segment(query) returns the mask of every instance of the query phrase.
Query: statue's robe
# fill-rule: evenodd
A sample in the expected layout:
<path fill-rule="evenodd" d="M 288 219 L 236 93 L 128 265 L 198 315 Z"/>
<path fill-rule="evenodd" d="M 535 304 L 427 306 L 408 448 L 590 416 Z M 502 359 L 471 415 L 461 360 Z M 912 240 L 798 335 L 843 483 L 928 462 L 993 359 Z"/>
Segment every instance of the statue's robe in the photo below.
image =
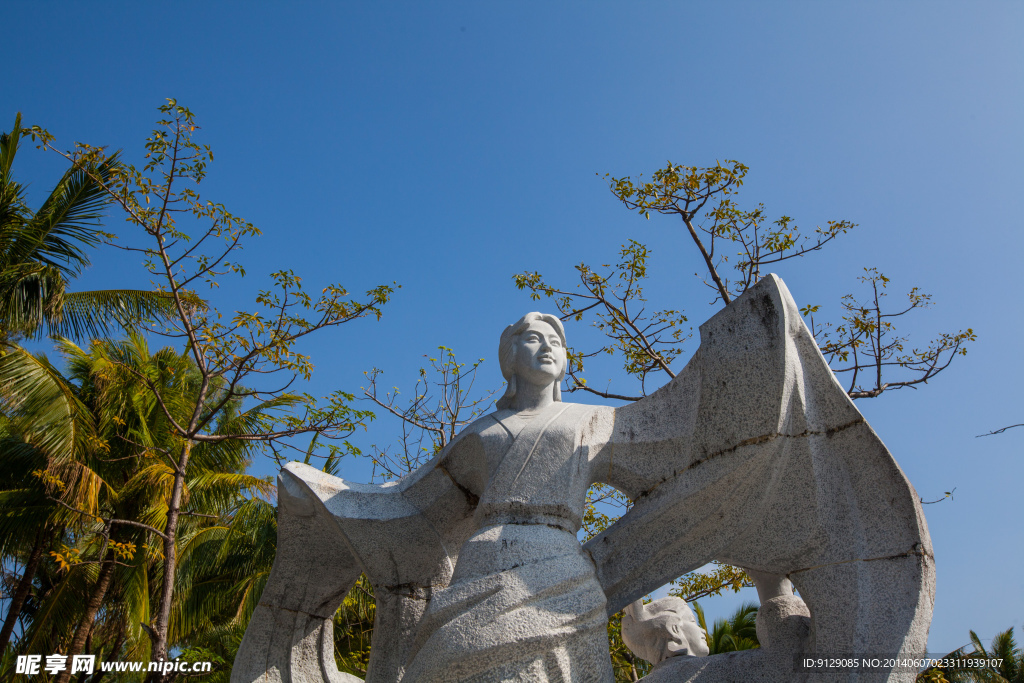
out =
<path fill-rule="evenodd" d="M 596 407 L 557 403 L 531 416 L 503 410 L 476 421 L 440 461 L 456 483 L 481 496 L 473 517 L 478 529 L 462 547 L 450 585 L 434 592 L 422 622 L 404 681 L 614 681 L 608 652 L 606 603 L 592 563 L 577 540 L 587 490 L 593 481 L 588 449 L 580 438 Z"/>
<path fill-rule="evenodd" d="M 477 420 L 432 461 L 400 481 L 378 486 L 352 484 L 294 462 L 280 473 L 278 553 L 272 574 L 239 650 L 232 673 L 233 683 L 337 683 L 355 678 L 337 672 L 332 656 L 331 617 L 361 571 L 374 583 L 377 613 L 367 681 L 471 680 L 606 680 L 610 674 L 601 621 L 672 579 L 715 559 L 790 578 L 811 611 L 810 653 L 922 654 L 925 648 L 934 594 L 934 561 L 918 495 L 830 372 L 782 281 L 770 275 L 701 326 L 701 346 L 675 380 L 647 398 L 619 409 L 566 405 L 522 421 L 505 411 Z M 703 667 L 677 666 L 671 659 L 657 668 L 658 681 L 799 681 L 808 675 L 794 671 L 791 657 L 709 658 Z M 634 500 L 633 508 L 609 529 L 580 548 L 575 540 L 587 485 L 608 482 Z M 816 676 L 813 680 L 913 681 L 915 672 L 877 671 Z"/>

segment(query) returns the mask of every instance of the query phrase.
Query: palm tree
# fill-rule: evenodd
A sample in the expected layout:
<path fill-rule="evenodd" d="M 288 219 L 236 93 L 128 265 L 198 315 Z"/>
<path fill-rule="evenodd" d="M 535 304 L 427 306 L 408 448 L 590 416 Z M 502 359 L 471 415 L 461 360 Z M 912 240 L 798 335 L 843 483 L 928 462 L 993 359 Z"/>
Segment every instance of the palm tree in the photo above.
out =
<path fill-rule="evenodd" d="M 1016 645 L 1012 627 L 996 635 L 987 649 L 974 631 L 969 631 L 971 644 L 958 649 L 940 658 L 951 663 L 950 666 L 929 668 L 919 674 L 916 679 L 918 683 L 1024 683 L 1024 650 Z M 973 645 L 973 652 L 966 651 Z"/>
<path fill-rule="evenodd" d="M 0 633 L 0 654 L 4 651 L 30 598 L 34 580 L 42 562 L 44 562 L 55 538 L 59 536 L 58 527 L 53 518 L 52 504 L 45 497 L 38 481 L 34 481 L 23 463 L 14 458 L 5 458 L 0 463 L 0 478 L 11 488 L 0 491 L 0 556 L 9 561 L 12 566 L 11 574 L 5 578 L 8 585 L 4 587 L 8 597 L 7 607 Z M 2 440 L 6 442 L 13 437 L 6 433 Z M 21 571 L 20 576 L 14 572 L 20 565 Z"/>
<path fill-rule="evenodd" d="M 11 597 L 0 633 L 0 652 L 6 646 L 29 598 L 36 575 L 47 558 L 53 542 L 61 542 L 69 527 L 74 527 L 78 518 L 52 501 L 56 479 L 61 476 L 74 480 L 75 485 L 59 493 L 59 497 L 77 505 L 90 503 L 90 477 L 75 476 L 75 459 L 96 444 L 95 424 L 88 410 L 44 356 L 35 356 L 13 345 L 0 359 L 0 451 L 0 482 L 4 483 L 0 496 L 0 556 L 17 559 L 23 570 Z"/>
<path fill-rule="evenodd" d="M 121 289 L 71 293 L 66 290 L 67 284 L 90 264 L 85 248 L 95 246 L 110 235 L 98 229 L 103 212 L 110 200 L 104 186 L 113 182 L 120 167 L 116 154 L 90 165 L 76 166 L 66 171 L 37 211 L 30 210 L 26 202 L 26 187 L 12 179 L 13 161 L 24 136 L 19 112 L 11 132 L 0 134 L 0 340 L 10 340 L 19 336 L 40 337 L 45 333 L 76 339 L 92 336 L 104 336 L 133 322 L 171 313 L 171 299 L 160 292 Z"/>
<path fill-rule="evenodd" d="M 230 674 L 230 666 L 250 618 L 262 593 L 272 566 L 276 547 L 276 512 L 271 502 L 257 497 L 239 502 L 222 523 L 198 529 L 182 538 L 176 592 L 178 596 L 172 618 L 171 639 L 183 648 L 183 657 L 223 663 L 211 675 L 210 682 L 227 681 Z"/>
<path fill-rule="evenodd" d="M 694 602 L 693 607 L 699 626 L 705 631 L 710 655 L 756 648 L 760 647 L 756 633 L 756 618 L 759 606 L 751 601 L 740 606 L 730 618 L 722 618 L 715 621 L 713 628 L 709 630 L 706 623 L 704 612 L 698 602 Z"/>
<path fill-rule="evenodd" d="M 87 353 L 65 339 L 59 345 L 66 359 L 66 378 L 42 358 L 15 347 L 0 360 L 0 381 L 10 388 L 5 408 L 12 437 L 5 441 L 3 464 L 23 462 L 27 484 L 0 494 L 0 526 L 13 527 L 33 512 L 28 501 L 49 512 L 36 514 L 42 519 L 61 518 L 68 533 L 60 533 L 61 548 L 50 553 L 62 566 L 43 561 L 44 577 L 26 569 L 18 588 L 35 580 L 47 588 L 19 645 L 22 650 L 56 652 L 73 655 L 86 651 L 104 656 L 145 660 L 150 650 L 144 625 L 150 621 L 149 606 L 160 590 L 161 547 L 153 533 L 165 525 L 173 469 L 159 455 L 175 445 L 166 418 L 145 382 L 156 384 L 172 410 L 198 391 L 198 375 L 190 358 L 167 348 L 151 355 L 142 336 L 132 333 L 122 342 L 95 342 Z M 185 485 L 185 520 L 178 543 L 186 543 L 206 526 L 222 524 L 246 491 L 267 492 L 268 482 L 244 474 L 250 447 L 246 441 L 226 441 L 198 446 Z M 227 411 L 222 427 L 238 433 L 259 417 L 258 412 Z M 110 354 L 116 354 L 119 364 L 110 363 Z M 125 371 L 124 361 L 131 359 L 130 372 Z M 8 622 L 18 618 L 8 609 Z M 184 571 L 175 577 L 187 582 Z"/>
<path fill-rule="evenodd" d="M 976 681 L 996 681 L 1010 683 L 1024 683 L 1024 651 L 1016 645 L 1012 627 L 996 635 L 988 648 L 983 645 L 977 635 L 973 630 L 969 632 L 974 650 L 969 657 L 986 661 L 986 666 L 975 669 Z"/>

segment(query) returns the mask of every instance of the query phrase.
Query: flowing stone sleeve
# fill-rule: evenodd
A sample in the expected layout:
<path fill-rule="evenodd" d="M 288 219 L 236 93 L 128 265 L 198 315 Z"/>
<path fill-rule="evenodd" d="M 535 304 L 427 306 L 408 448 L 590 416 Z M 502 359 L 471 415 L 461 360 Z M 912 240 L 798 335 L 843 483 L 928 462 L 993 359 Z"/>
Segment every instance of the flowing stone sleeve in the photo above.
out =
<path fill-rule="evenodd" d="M 300 463 L 288 463 L 279 475 L 278 551 L 269 581 L 237 654 L 232 674 L 232 683 L 342 683 L 360 679 L 337 671 L 333 656 L 333 615 L 361 573 L 366 574 L 374 588 L 377 609 L 366 681 L 395 681 L 401 678 L 417 627 L 435 588 L 448 585 L 460 546 L 473 531 L 472 516 L 477 496 L 455 481 L 443 464 L 446 459 L 479 458 L 480 439 L 468 429 L 465 437 L 457 439 L 436 458 L 402 480 L 378 486 L 351 483 Z"/>
<path fill-rule="evenodd" d="M 783 282 L 771 274 L 700 327 L 701 346 L 679 376 L 653 395 L 623 408 L 596 412 L 585 435 L 594 479 L 614 485 L 634 500 L 634 507 L 613 526 L 584 545 L 594 561 L 612 613 L 671 580 L 714 559 L 790 578 L 811 610 L 811 650 L 822 653 L 924 653 L 934 597 L 934 563 L 928 531 L 916 492 L 827 366 Z M 910 673 L 873 672 L 857 680 L 914 680 Z"/>

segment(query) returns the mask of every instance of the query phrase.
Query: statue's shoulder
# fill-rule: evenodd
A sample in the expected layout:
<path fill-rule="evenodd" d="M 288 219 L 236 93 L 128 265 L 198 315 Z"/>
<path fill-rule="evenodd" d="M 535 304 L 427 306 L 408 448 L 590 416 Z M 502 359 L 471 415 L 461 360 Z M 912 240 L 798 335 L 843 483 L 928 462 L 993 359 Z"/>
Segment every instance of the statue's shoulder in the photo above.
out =
<path fill-rule="evenodd" d="M 501 440 L 514 437 L 523 426 L 523 421 L 512 409 L 499 409 L 478 418 L 462 429 L 449 445 L 455 447 L 458 442 L 466 440 L 482 440 L 489 441 L 491 437 Z M 575 403 L 561 402 L 561 407 L 565 409 L 555 418 L 563 424 L 572 423 L 582 426 L 590 420 L 614 419 L 614 407 Z"/>
<path fill-rule="evenodd" d="M 592 405 L 576 404 L 581 406 L 581 408 L 588 409 L 587 415 L 592 416 L 614 416 L 617 407 L 604 405 Z"/>
<path fill-rule="evenodd" d="M 615 407 L 610 406 L 576 403 L 563 401 L 555 404 L 563 409 L 560 415 L 583 417 L 597 414 L 602 415 L 614 415 Z M 508 409 L 500 409 L 492 412 L 471 423 L 466 429 L 479 425 L 480 429 L 485 429 L 516 415 L 515 411 Z"/>
<path fill-rule="evenodd" d="M 566 403 L 567 408 L 566 415 L 575 418 L 581 426 L 588 424 L 593 421 L 610 420 L 614 419 L 615 412 L 615 408 L 611 406 L 587 404 L 575 403 Z"/>
<path fill-rule="evenodd" d="M 497 410 L 482 416 L 476 419 L 468 425 L 458 434 L 457 438 L 461 438 L 471 435 L 481 435 L 486 432 L 500 427 L 502 419 L 512 415 L 514 411 L 507 410 Z"/>
<path fill-rule="evenodd" d="M 452 452 L 459 450 L 463 450 L 467 447 L 474 448 L 481 448 L 483 443 L 492 439 L 491 437 L 502 437 L 507 433 L 507 429 L 503 427 L 501 421 L 502 417 L 512 412 L 499 410 L 479 417 L 459 431 L 445 449 L 445 451 Z"/>

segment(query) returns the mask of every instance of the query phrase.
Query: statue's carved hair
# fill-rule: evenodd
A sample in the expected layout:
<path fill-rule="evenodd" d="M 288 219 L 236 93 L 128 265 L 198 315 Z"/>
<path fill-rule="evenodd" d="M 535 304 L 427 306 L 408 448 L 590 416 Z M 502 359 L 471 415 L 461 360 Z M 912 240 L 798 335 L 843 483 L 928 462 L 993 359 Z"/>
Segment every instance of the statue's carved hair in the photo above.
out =
<path fill-rule="evenodd" d="M 517 339 L 529 326 L 531 322 L 538 321 L 545 322 L 553 328 L 560 338 L 563 349 L 567 349 L 564 328 L 561 321 L 557 316 L 535 312 L 526 314 L 516 322 L 505 328 L 500 337 L 499 344 L 499 363 L 502 374 L 508 384 L 505 393 L 497 402 L 496 407 L 500 410 L 510 407 L 517 390 L 517 379 L 515 373 L 515 355 L 517 347 Z M 554 384 L 553 399 L 558 402 L 562 401 L 560 385 L 565 373 L 564 368 L 562 374 Z"/>

